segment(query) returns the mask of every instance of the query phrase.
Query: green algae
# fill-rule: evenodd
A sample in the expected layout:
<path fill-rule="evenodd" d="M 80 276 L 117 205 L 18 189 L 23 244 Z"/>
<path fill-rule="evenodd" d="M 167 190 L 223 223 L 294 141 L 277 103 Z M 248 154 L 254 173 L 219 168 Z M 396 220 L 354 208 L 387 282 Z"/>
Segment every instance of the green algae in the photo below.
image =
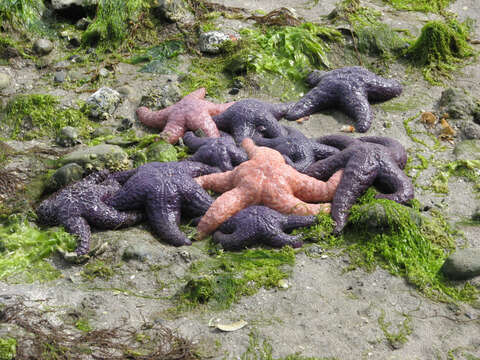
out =
<path fill-rule="evenodd" d="M 46 94 L 34 94 L 30 95 L 18 95 L 9 101 L 3 110 L 4 114 L 3 122 L 6 126 L 11 138 L 17 140 L 28 140 L 44 136 L 55 137 L 59 130 L 66 126 L 70 126 L 77 127 L 80 131 L 81 136 L 87 136 L 96 124 L 90 121 L 82 111 L 72 108 L 62 109 L 59 105 L 59 101 L 56 97 Z"/>
<path fill-rule="evenodd" d="M 13 360 L 15 357 L 16 353 L 17 341 L 15 338 L 7 337 L 0 337 L 0 360 Z"/>
<path fill-rule="evenodd" d="M 134 25 L 138 20 L 140 14 L 148 11 L 151 1 L 145 0 L 132 0 L 128 1 L 120 0 L 100 0 L 97 6 L 96 15 L 92 22 L 85 31 L 82 36 L 82 43 L 88 46 L 93 44 L 97 45 L 101 50 L 112 49 L 122 45 L 127 38 L 133 33 Z"/>
<path fill-rule="evenodd" d="M 18 216 L 12 216 L 0 224 L 0 280 L 16 283 L 21 282 L 30 283 L 36 281 L 49 281 L 57 278 L 62 274 L 57 270 L 44 260 L 54 253 L 58 247 L 71 251 L 75 248 L 76 241 L 74 237 L 62 230 L 41 230 L 32 225 L 28 221 L 20 219 Z"/>
<path fill-rule="evenodd" d="M 413 329 L 411 323 L 411 317 L 407 315 L 404 315 L 404 319 L 402 323 L 397 326 L 397 333 L 388 329 L 392 326 L 391 322 L 387 322 L 385 319 L 385 312 L 383 309 L 377 321 L 381 329 L 384 334 L 387 341 L 392 349 L 397 349 L 399 348 L 408 341 L 408 336 L 412 334 Z"/>
<path fill-rule="evenodd" d="M 466 160 L 460 159 L 443 165 L 438 167 L 437 172 L 432 180 L 431 189 L 435 192 L 445 194 L 449 194 L 449 180 L 452 176 L 463 179 L 474 184 L 474 192 L 480 193 L 480 160 Z"/>
<path fill-rule="evenodd" d="M 405 55 L 412 63 L 422 68 L 424 78 L 431 83 L 437 85 L 441 84 L 440 77 L 451 78 L 451 72 L 457 69 L 460 63 L 466 58 L 474 55 L 473 49 L 467 42 L 468 35 L 470 30 L 467 23 L 460 23 L 455 20 L 449 20 L 445 22 L 437 21 L 430 21 L 422 28 L 420 36 L 412 44 L 406 51 Z"/>
<path fill-rule="evenodd" d="M 178 66 L 178 56 L 185 53 L 185 45 L 183 41 L 177 40 L 167 40 L 146 50 L 141 50 L 132 58 L 128 62 L 132 64 L 138 64 L 144 62 L 148 63 L 140 68 L 140 72 L 164 74 L 171 74 L 176 73 L 176 69 Z"/>
<path fill-rule="evenodd" d="M 243 296 L 249 296 L 255 294 L 260 287 L 269 288 L 277 287 L 280 280 L 288 277 L 290 267 L 295 263 L 295 251 L 289 247 L 285 247 L 279 250 L 250 249 L 239 252 L 226 252 L 220 251 L 208 259 L 196 262 L 191 265 L 190 274 L 183 289 L 178 295 L 180 304 L 176 310 L 180 311 L 206 304 L 215 309 L 225 309 L 229 307 Z"/>
<path fill-rule="evenodd" d="M 88 263 L 84 267 L 81 275 L 85 280 L 90 281 L 94 280 L 96 278 L 100 278 L 105 280 L 109 280 L 115 273 L 114 267 L 112 265 L 105 262 L 101 260 L 97 260 Z"/>
<path fill-rule="evenodd" d="M 382 0 L 389 4 L 393 7 L 398 10 L 404 10 L 413 11 L 439 13 L 443 12 L 448 5 L 455 0 Z"/>
<path fill-rule="evenodd" d="M 45 10 L 45 6 L 42 0 L 0 0 L 0 23 L 3 25 L 9 25 L 14 30 L 37 30 L 41 26 L 41 19 L 42 15 Z"/>
<path fill-rule="evenodd" d="M 93 328 L 90 324 L 88 320 L 89 319 L 79 318 L 75 323 L 75 327 L 79 330 L 87 333 L 93 330 Z"/>

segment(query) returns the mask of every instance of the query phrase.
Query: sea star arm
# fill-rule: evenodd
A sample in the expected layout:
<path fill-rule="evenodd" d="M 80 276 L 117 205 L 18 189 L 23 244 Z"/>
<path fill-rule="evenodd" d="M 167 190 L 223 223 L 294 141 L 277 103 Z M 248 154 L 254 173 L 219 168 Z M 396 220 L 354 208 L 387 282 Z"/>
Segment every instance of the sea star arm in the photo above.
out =
<path fill-rule="evenodd" d="M 105 204 L 113 207 L 119 210 L 123 210 L 142 209 L 147 196 L 147 188 L 145 183 L 137 184 L 133 182 L 128 182 L 117 192 L 112 196 L 104 200 Z"/>
<path fill-rule="evenodd" d="M 187 171 L 187 172 L 191 178 L 192 176 L 192 178 L 219 172 L 220 171 L 218 167 L 214 167 L 200 162 L 190 161 L 183 161 L 177 164 L 181 165 L 180 166 L 181 171 Z"/>
<path fill-rule="evenodd" d="M 241 187 L 238 187 L 224 193 L 219 197 L 218 197 L 205 214 L 200 221 L 197 227 L 198 232 L 198 238 L 201 239 L 216 229 L 226 220 L 234 215 L 239 211 L 247 206 L 251 205 L 251 197 L 248 195 L 249 191 Z"/>
<path fill-rule="evenodd" d="M 107 179 L 107 178 L 110 174 L 109 170 L 105 169 L 91 174 L 87 176 L 82 180 L 80 181 L 83 183 L 90 184 L 94 185 L 99 184 Z"/>
<path fill-rule="evenodd" d="M 201 100 L 205 98 L 206 92 L 206 88 L 200 88 L 190 93 L 183 98 L 185 99 L 194 99 Z"/>
<path fill-rule="evenodd" d="M 231 102 L 222 104 L 218 104 L 209 102 L 207 103 L 208 107 L 208 111 L 211 116 L 214 116 L 219 114 L 225 111 L 226 110 L 236 102 Z"/>
<path fill-rule="evenodd" d="M 273 247 L 277 247 L 290 246 L 294 248 L 298 248 L 302 246 L 303 245 L 302 236 L 301 234 L 297 235 L 290 235 L 285 233 L 281 231 L 279 231 L 279 232 L 271 236 L 265 238 L 265 242 L 269 245 Z"/>
<path fill-rule="evenodd" d="M 332 92 L 318 87 L 311 90 L 301 99 L 294 105 L 290 108 L 285 116 L 286 120 L 296 120 L 303 117 L 310 115 L 324 108 L 330 107 L 333 102 L 333 97 Z"/>
<path fill-rule="evenodd" d="M 379 187 L 382 192 L 384 191 L 389 193 L 377 194 L 376 198 L 382 198 L 391 200 L 400 203 L 404 203 L 414 198 L 414 188 L 411 179 L 399 168 L 395 164 L 389 163 L 384 163 L 374 183 L 375 186 Z"/>
<path fill-rule="evenodd" d="M 196 177 L 195 180 L 201 187 L 208 190 L 212 190 L 218 193 L 223 193 L 233 189 L 234 185 L 233 183 L 234 171 L 226 171 L 228 172 L 205 175 L 205 176 Z"/>
<path fill-rule="evenodd" d="M 64 226 L 66 231 L 77 236 L 78 238 L 76 251 L 77 255 L 84 255 L 89 252 L 90 244 L 90 240 L 91 234 L 90 227 L 87 221 L 82 217 L 71 217 L 61 222 Z"/>
<path fill-rule="evenodd" d="M 355 122 L 355 128 L 357 132 L 363 133 L 367 131 L 370 127 L 373 119 L 373 114 L 369 103 L 367 98 L 363 92 L 358 91 L 356 92 L 348 92 L 338 99 L 340 106 L 344 112 L 352 118 Z"/>
<path fill-rule="evenodd" d="M 184 134 L 183 138 L 184 144 L 190 149 L 194 151 L 198 150 L 202 145 L 208 144 L 211 140 L 210 138 L 204 137 L 197 137 L 193 131 L 188 131 Z"/>
<path fill-rule="evenodd" d="M 339 134 L 335 134 L 333 135 L 328 135 L 318 138 L 315 140 L 317 143 L 326 145 L 342 150 L 356 142 L 358 139 L 348 136 Z"/>
<path fill-rule="evenodd" d="M 402 144 L 398 141 L 394 139 L 386 137 L 374 136 L 365 136 L 358 139 L 361 140 L 360 141 L 379 144 L 384 146 L 388 149 L 395 161 L 401 169 L 404 169 L 407 161 L 407 154 L 405 149 Z"/>
<path fill-rule="evenodd" d="M 307 215 L 314 215 L 320 212 L 329 213 L 330 211 L 330 203 L 318 204 L 310 204 L 305 202 L 290 194 L 283 193 L 273 198 L 269 199 L 268 204 L 266 203 L 264 204 L 279 212 L 284 214 Z"/>
<path fill-rule="evenodd" d="M 286 115 L 286 114 L 290 108 L 294 105 L 295 105 L 295 102 L 291 102 L 287 103 L 267 104 L 268 108 L 268 109 L 277 120 L 279 120 Z"/>
<path fill-rule="evenodd" d="M 329 157 L 325 159 L 317 161 L 306 169 L 305 169 L 304 173 L 307 175 L 323 181 L 325 181 L 330 178 L 333 174 L 339 170 L 344 168 L 351 154 L 348 150 L 344 150 Z"/>
<path fill-rule="evenodd" d="M 292 230 L 296 228 L 301 227 L 311 226 L 315 224 L 317 220 L 315 216 L 304 216 L 294 215 L 285 216 L 283 220 L 283 230 L 287 231 Z"/>
<path fill-rule="evenodd" d="M 141 107 L 136 110 L 138 120 L 144 124 L 144 125 L 149 126 L 155 128 L 163 129 L 165 127 L 168 117 L 170 114 L 170 107 L 165 108 L 158 111 L 152 111 L 146 107 Z"/>
<path fill-rule="evenodd" d="M 339 170 L 330 177 L 328 181 L 324 182 L 315 178 L 303 174 L 299 174 L 295 176 L 293 185 L 291 182 L 292 188 L 296 197 L 307 202 L 324 202 L 331 201 L 333 198 L 336 190 L 342 178 L 343 170 Z"/>
<path fill-rule="evenodd" d="M 114 208 L 103 203 L 96 203 L 94 207 L 90 207 L 84 212 L 84 216 L 87 220 L 89 224 L 102 229 L 116 229 L 118 228 L 132 226 L 142 221 L 144 217 L 143 213 L 139 211 L 124 211 L 126 212 L 119 211 Z"/>
<path fill-rule="evenodd" d="M 206 137 L 212 137 L 216 138 L 220 137 L 220 133 L 215 123 L 210 115 L 207 110 L 203 109 L 198 111 L 193 114 L 191 114 L 187 117 L 186 126 L 186 130 L 200 130 L 204 133 Z M 184 133 L 183 131 L 182 137 Z"/>
<path fill-rule="evenodd" d="M 402 92 L 402 85 L 397 81 L 393 79 L 386 79 L 377 75 L 373 75 L 370 80 L 366 85 L 366 91 L 368 95 L 368 99 L 371 101 L 385 101 L 397 96 L 399 96 Z"/>
<path fill-rule="evenodd" d="M 181 120 L 175 121 L 174 120 L 167 122 L 167 123 L 164 128 L 160 135 L 166 139 L 166 141 L 170 143 L 170 144 L 174 144 L 178 142 L 179 138 L 182 137 L 185 132 L 185 128 L 183 122 L 182 124 Z"/>
<path fill-rule="evenodd" d="M 207 211 L 213 202 L 214 201 L 210 195 L 193 179 L 186 182 L 182 187 L 183 198 L 182 205 L 182 209 L 185 209 L 191 217 L 196 217 L 203 216 Z"/>
<path fill-rule="evenodd" d="M 324 159 L 333 155 L 339 152 L 340 150 L 332 146 L 327 145 L 315 142 L 316 141 L 311 141 L 313 152 L 314 152 L 315 160 L 319 160 Z"/>
<path fill-rule="evenodd" d="M 236 147 L 237 146 L 232 146 L 228 151 L 230 156 L 231 162 L 234 166 L 236 166 L 248 160 L 248 157 L 244 149 Z"/>
<path fill-rule="evenodd" d="M 129 170 L 117 172 L 110 174 L 109 177 L 110 178 L 115 181 L 122 185 L 126 183 L 127 180 L 137 172 L 137 169 L 131 169 L 133 170 Z"/>

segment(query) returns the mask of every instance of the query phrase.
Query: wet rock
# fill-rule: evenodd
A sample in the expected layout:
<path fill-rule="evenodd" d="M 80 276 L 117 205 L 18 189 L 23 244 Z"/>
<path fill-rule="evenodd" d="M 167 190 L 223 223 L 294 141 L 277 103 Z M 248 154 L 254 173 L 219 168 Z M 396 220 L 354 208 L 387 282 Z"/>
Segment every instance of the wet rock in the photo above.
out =
<path fill-rule="evenodd" d="M 177 102 L 182 98 L 180 90 L 177 84 L 173 82 L 169 82 L 159 88 L 152 89 L 145 95 L 141 99 L 139 106 L 145 106 L 153 110 L 161 109 L 172 105 Z"/>
<path fill-rule="evenodd" d="M 116 129 L 119 131 L 125 131 L 131 128 L 132 128 L 134 123 L 132 119 L 128 118 L 122 118 L 120 126 Z"/>
<path fill-rule="evenodd" d="M 461 132 L 462 138 L 471 140 L 474 139 L 480 139 L 480 125 L 477 124 L 469 121 L 463 121 L 463 123 L 459 125 Z"/>
<path fill-rule="evenodd" d="M 111 135 L 114 133 L 114 129 L 110 127 L 99 127 L 93 131 L 92 135 L 94 138 L 99 137 L 101 137 Z"/>
<path fill-rule="evenodd" d="M 79 134 L 77 129 L 73 127 L 67 126 L 60 130 L 60 132 L 56 139 L 57 144 L 64 147 L 71 147 L 75 145 L 80 143 L 79 139 L 78 138 Z"/>
<path fill-rule="evenodd" d="M 116 91 L 107 87 L 103 87 L 89 97 L 86 101 L 86 105 L 88 109 L 89 114 L 92 118 L 100 120 L 104 120 L 113 114 L 117 106 L 121 100 L 120 94 Z"/>
<path fill-rule="evenodd" d="M 69 39 L 68 40 L 70 45 L 76 48 L 80 46 L 81 44 L 81 40 L 78 36 L 74 35 L 72 37 L 71 35 Z"/>
<path fill-rule="evenodd" d="M 122 259 L 125 261 L 136 260 L 136 261 L 145 262 L 152 258 L 151 252 L 152 254 L 152 250 L 149 246 L 138 244 L 134 245 L 131 245 L 127 247 L 124 251 L 122 255 Z"/>
<path fill-rule="evenodd" d="M 456 280 L 464 280 L 472 278 L 480 275 L 480 249 L 460 249 L 453 254 L 448 257 L 442 267 L 441 270 L 448 278 Z"/>
<path fill-rule="evenodd" d="M 48 180 L 46 186 L 48 191 L 52 192 L 57 190 L 75 181 L 81 180 L 85 172 L 81 165 L 74 163 L 70 163 L 63 166 L 56 171 Z"/>
<path fill-rule="evenodd" d="M 108 69 L 102 68 L 101 68 L 98 73 L 100 77 L 104 77 L 104 78 L 109 76 L 110 75 L 110 71 L 106 70 Z"/>
<path fill-rule="evenodd" d="M 128 97 L 134 94 L 134 90 L 131 86 L 125 85 L 123 86 L 118 88 L 117 91 L 124 97 Z"/>
<path fill-rule="evenodd" d="M 128 168 L 130 164 L 128 160 L 128 155 L 120 146 L 105 144 L 101 144 L 96 146 L 83 148 L 68 154 L 59 160 L 61 164 L 76 163 L 80 165 L 85 169 L 92 171 L 108 168 L 114 171 L 124 170 Z"/>
<path fill-rule="evenodd" d="M 235 87 L 233 88 L 229 91 L 230 96 L 231 95 L 237 95 L 239 93 L 240 89 Z"/>
<path fill-rule="evenodd" d="M 35 41 L 33 45 L 33 49 L 35 53 L 41 56 L 49 54 L 53 49 L 54 45 L 53 44 L 50 40 L 46 39 L 39 39 Z"/>
<path fill-rule="evenodd" d="M 476 139 L 471 140 L 465 140 L 457 143 L 454 149 L 454 153 L 457 159 L 474 160 L 480 160 L 480 140 Z"/>
<path fill-rule="evenodd" d="M 73 6 L 79 6 L 84 7 L 93 5 L 98 4 L 98 0 L 51 0 L 51 4 L 54 10 L 63 10 Z"/>
<path fill-rule="evenodd" d="M 158 10 L 161 17 L 166 20 L 170 22 L 185 23 L 189 23 L 193 21 L 194 17 L 184 0 L 158 0 Z"/>
<path fill-rule="evenodd" d="M 55 70 L 62 70 L 66 69 L 70 66 L 70 62 L 66 60 L 65 60 L 63 61 L 62 61 L 55 63 L 53 67 L 54 67 Z"/>
<path fill-rule="evenodd" d="M 442 113 L 448 113 L 449 117 L 453 119 L 470 119 L 473 115 L 476 105 L 473 99 L 465 90 L 457 88 L 450 88 L 443 91 L 439 103 L 439 108 Z"/>
<path fill-rule="evenodd" d="M 81 30 L 86 30 L 87 28 L 91 23 L 91 21 L 87 18 L 82 18 L 78 20 L 75 25 L 76 29 Z"/>
<path fill-rule="evenodd" d="M 223 43 L 230 40 L 230 37 L 226 34 L 219 31 L 209 31 L 200 35 L 199 40 L 199 47 L 201 52 L 212 54 L 218 54 L 221 50 L 220 46 Z"/>
<path fill-rule="evenodd" d="M 56 71 L 54 75 L 54 81 L 58 83 L 63 83 L 65 81 L 67 74 L 67 72 L 65 71 Z"/>
<path fill-rule="evenodd" d="M 11 83 L 11 78 L 8 74 L 2 73 L 0 73 L 0 90 L 5 89 L 9 87 Z"/>

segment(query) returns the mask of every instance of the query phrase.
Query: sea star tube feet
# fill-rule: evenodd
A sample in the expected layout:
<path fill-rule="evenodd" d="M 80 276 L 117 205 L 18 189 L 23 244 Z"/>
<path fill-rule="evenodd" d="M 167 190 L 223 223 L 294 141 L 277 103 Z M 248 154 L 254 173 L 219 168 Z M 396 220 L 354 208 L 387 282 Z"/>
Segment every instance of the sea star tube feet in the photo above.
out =
<path fill-rule="evenodd" d="M 136 211 L 120 211 L 108 205 L 102 201 L 119 191 L 121 187 L 120 183 L 108 177 L 109 173 L 106 169 L 100 172 L 94 173 L 79 181 L 61 190 L 39 204 L 37 212 L 39 222 L 48 225 L 63 225 L 67 232 L 77 235 L 79 240 L 76 250 L 77 255 L 84 255 L 88 253 L 91 234 L 90 225 L 102 229 L 116 229 L 122 227 L 131 226 L 136 224 L 144 218 L 143 213 Z"/>
<path fill-rule="evenodd" d="M 307 175 L 300 173 L 286 163 L 283 157 L 278 151 L 265 147 L 257 147 L 249 137 L 242 141 L 242 145 L 248 154 L 249 160 L 238 166 L 233 170 L 222 173 L 202 176 L 195 179 L 204 189 L 209 189 L 223 194 L 218 197 L 199 222 L 198 227 L 198 237 L 201 238 L 213 231 L 226 220 L 241 210 L 251 205 L 264 205 L 285 214 L 310 215 L 330 211 L 330 204 L 313 204 L 307 202 L 329 202 L 333 197 L 337 186 L 342 176 L 342 171 L 333 174 L 327 182 L 319 181 Z"/>
<path fill-rule="evenodd" d="M 306 174 L 319 179 L 327 179 L 338 170 L 344 169 L 344 173 L 332 202 L 332 217 L 336 223 L 335 232 L 340 233 L 346 224 L 350 209 L 359 197 L 372 185 L 376 186 L 382 193 L 377 195 L 377 198 L 386 198 L 403 204 L 414 197 L 414 188 L 410 178 L 402 170 L 406 163 L 407 157 L 406 152 L 402 145 L 394 139 L 382 137 L 365 137 L 357 139 L 343 135 L 330 135 L 317 139 L 318 142 L 332 146 L 338 146 L 342 151 L 328 158 L 318 161 L 305 170 Z"/>
<path fill-rule="evenodd" d="M 386 79 L 371 72 L 361 67 L 356 66 L 354 67 L 346 67 L 326 72 L 316 71 L 308 76 L 307 81 L 313 88 L 293 106 L 289 110 L 285 117 L 289 120 L 295 120 L 307 116 L 324 109 L 334 108 L 338 108 L 349 116 L 353 118 L 356 123 L 355 127 L 358 132 L 365 132 L 370 128 L 373 118 L 373 114 L 369 102 L 376 102 L 385 101 L 400 95 L 402 91 L 402 86 L 398 81 L 391 79 Z"/>
<path fill-rule="evenodd" d="M 297 248 L 303 246 L 302 235 L 292 235 L 285 233 L 299 227 L 312 226 L 316 221 L 316 216 L 284 215 L 274 210 L 264 206 L 250 206 L 238 212 L 224 223 L 220 227 L 213 235 L 213 242 L 221 244 L 224 249 L 229 250 L 236 250 L 260 243 L 266 244 L 275 247 L 282 247 L 288 245 Z"/>
<path fill-rule="evenodd" d="M 219 132 L 211 116 L 217 115 L 229 108 L 234 103 L 217 104 L 204 100 L 206 93 L 205 88 L 200 88 L 186 96 L 175 104 L 158 111 L 152 111 L 145 107 L 137 108 L 136 113 L 139 121 L 148 126 L 163 129 L 161 134 L 169 143 L 173 144 L 177 143 L 178 139 L 188 130 L 202 130 L 206 136 L 213 137 L 220 137 Z"/>
<path fill-rule="evenodd" d="M 121 210 L 145 210 L 149 222 L 156 234 L 168 243 L 175 246 L 190 245 L 191 241 L 181 232 L 178 226 L 182 215 L 186 214 L 192 217 L 202 216 L 214 201 L 195 181 L 194 177 L 219 171 L 219 169 L 201 163 L 189 161 L 181 162 L 168 162 L 164 163 L 154 162 L 148 163 L 139 167 L 134 171 L 130 171 L 119 173 L 113 176 L 126 180 L 121 190 L 105 201 L 110 205 Z"/>

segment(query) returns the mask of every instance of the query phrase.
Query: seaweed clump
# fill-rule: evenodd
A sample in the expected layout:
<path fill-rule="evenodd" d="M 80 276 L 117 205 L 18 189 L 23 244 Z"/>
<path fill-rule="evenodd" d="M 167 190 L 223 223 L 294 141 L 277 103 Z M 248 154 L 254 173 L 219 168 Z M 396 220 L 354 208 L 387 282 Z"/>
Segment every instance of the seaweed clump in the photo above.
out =
<path fill-rule="evenodd" d="M 193 263 L 190 270 L 193 276 L 187 279 L 187 284 L 178 295 L 180 302 L 178 310 L 188 309 L 203 304 L 208 304 L 217 309 L 225 309 L 229 307 L 241 297 L 255 294 L 261 287 L 268 288 L 277 287 L 280 280 L 289 277 L 288 268 L 295 263 L 295 251 L 290 247 L 285 247 L 279 250 L 250 249 L 239 252 L 220 252 L 215 256 L 203 261 Z"/>
<path fill-rule="evenodd" d="M 400 10 L 416 11 L 425 12 L 441 13 L 449 4 L 453 2 L 453 0 L 383 0 L 387 3 L 393 6 L 395 9 Z"/>
<path fill-rule="evenodd" d="M 406 57 L 411 61 L 417 65 L 423 67 L 423 74 L 426 80 L 433 84 L 439 84 L 438 77 L 443 76 L 449 78 L 451 77 L 450 72 L 455 70 L 458 64 L 461 60 L 473 55 L 474 51 L 467 42 L 469 30 L 468 24 L 463 23 L 459 23 L 455 20 L 451 20 L 447 22 L 435 21 L 428 22 L 422 29 L 420 35 L 416 40 L 406 51 Z"/>
<path fill-rule="evenodd" d="M 56 97 L 46 94 L 33 94 L 31 95 L 19 95 L 8 102 L 4 109 L 4 117 L 3 121 L 4 125 L 11 138 L 15 140 L 28 140 L 43 136 L 55 137 L 60 129 L 66 126 L 73 126 L 79 128 L 82 136 L 88 136 L 89 133 L 96 124 L 88 120 L 87 116 L 81 111 L 73 108 L 61 109 L 59 106 L 59 101 Z"/>
<path fill-rule="evenodd" d="M 0 23 L 4 29 L 2 30 L 20 30 L 37 28 L 40 26 L 42 14 L 45 10 L 45 6 L 42 0 L 0 0 Z"/>
<path fill-rule="evenodd" d="M 432 181 L 432 185 L 431 186 L 434 191 L 438 193 L 449 194 L 449 178 L 452 176 L 462 178 L 474 184 L 474 191 L 480 194 L 480 160 L 467 160 L 462 159 L 450 162 L 440 167 L 437 172 Z"/>
<path fill-rule="evenodd" d="M 21 219 L 17 216 L 11 215 L 0 227 L 0 281 L 23 282 L 30 283 L 36 281 L 49 281 L 60 277 L 60 272 L 44 260 L 51 255 L 59 247 L 63 248 L 69 251 L 73 251 L 76 242 L 74 237 L 62 230 L 54 231 L 50 230 L 44 231 L 32 226 L 28 221 Z"/>

